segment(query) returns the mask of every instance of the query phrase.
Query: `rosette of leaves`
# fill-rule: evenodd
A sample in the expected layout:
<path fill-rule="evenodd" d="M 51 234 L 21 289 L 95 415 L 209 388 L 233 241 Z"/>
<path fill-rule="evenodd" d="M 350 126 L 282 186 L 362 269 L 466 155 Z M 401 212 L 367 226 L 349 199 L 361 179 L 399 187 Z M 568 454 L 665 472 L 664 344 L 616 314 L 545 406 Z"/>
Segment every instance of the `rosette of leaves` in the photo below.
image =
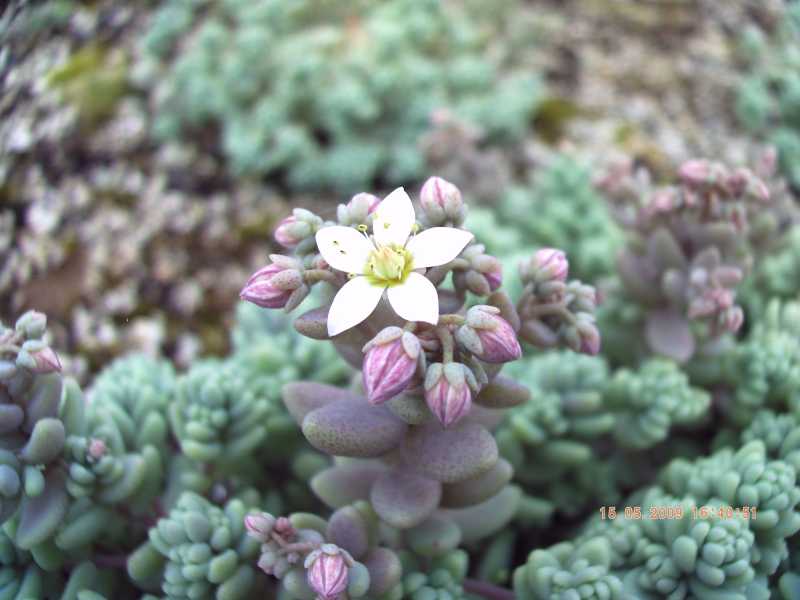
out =
<path fill-rule="evenodd" d="M 782 304 L 775 301 L 769 304 L 762 317 L 747 337 L 724 353 L 718 360 L 718 370 L 714 383 L 722 386 L 723 392 L 721 406 L 725 415 L 735 425 L 740 427 L 750 422 L 756 412 L 763 408 L 795 411 L 800 405 L 800 346 L 797 335 L 797 303 Z"/>
<path fill-rule="evenodd" d="M 2 523 L 14 515 L 21 503 L 23 512 L 28 516 L 21 527 L 24 540 L 39 504 L 47 501 L 39 498 L 45 490 L 49 492 L 64 486 L 58 464 L 66 437 L 66 430 L 58 412 L 62 398 L 63 380 L 55 365 L 43 366 L 36 358 L 48 349 L 42 339 L 45 334 L 46 318 L 39 313 L 29 312 L 18 319 L 13 330 L 0 324 L 0 433 L 0 519 Z"/>
<path fill-rule="evenodd" d="M 438 515 L 458 525 L 460 538 L 466 541 L 484 537 L 502 528 L 514 515 L 519 499 L 519 489 L 507 485 L 511 478 L 511 470 L 507 462 L 499 459 L 497 446 L 491 433 L 478 419 L 468 417 L 444 431 L 412 397 L 401 397 L 393 412 L 387 405 L 371 406 L 363 396 L 331 386 L 309 382 L 298 382 L 284 387 L 284 401 L 311 445 L 330 455 L 355 459 L 339 462 L 320 472 L 311 481 L 311 487 L 322 501 L 335 508 L 360 500 L 368 500 L 381 520 L 394 528 L 409 530 Z M 514 393 L 515 388 L 498 383 L 497 395 Z"/>
<path fill-rule="evenodd" d="M 282 406 L 280 399 L 280 390 L 283 384 L 302 379 L 334 384 L 346 382 L 351 371 L 334 348 L 299 335 L 292 326 L 292 319 L 283 312 L 263 310 L 253 304 L 242 302 L 237 306 L 236 323 L 231 335 L 234 351 L 233 360 L 256 376 L 274 376 L 274 384 L 269 391 L 271 400 Z"/>
<path fill-rule="evenodd" d="M 800 53 L 797 48 L 800 37 L 800 11 L 796 5 L 788 4 L 779 25 L 770 39 L 755 28 L 747 29 L 742 40 L 742 56 L 748 63 L 749 68 L 739 85 L 735 106 L 735 112 L 740 122 L 751 132 L 775 145 L 779 151 L 781 168 L 794 187 L 800 184 L 800 170 L 798 160 L 800 156 L 800 78 L 797 74 L 800 67 Z"/>
<path fill-rule="evenodd" d="M 91 423 L 101 423 L 110 418 L 118 430 L 126 449 L 141 450 L 147 446 L 154 446 L 163 458 L 167 458 L 169 427 L 167 420 L 167 407 L 172 399 L 175 386 L 175 374 L 172 365 L 168 361 L 154 359 L 143 355 L 131 355 L 116 360 L 98 374 L 93 383 L 88 395 L 90 399 L 88 413 Z"/>
<path fill-rule="evenodd" d="M 270 490 L 264 500 L 274 512 L 280 512 L 288 500 L 292 507 L 311 508 L 316 506 L 308 491 L 308 479 L 330 462 L 309 447 L 278 397 L 281 382 L 276 376 L 260 374 L 256 369 L 234 357 L 225 361 L 207 361 L 197 364 L 178 380 L 174 401 L 169 408 L 170 425 L 183 453 L 173 456 L 169 468 L 169 489 L 166 495 L 167 506 L 185 490 L 211 495 L 223 501 L 249 490 Z"/>
<path fill-rule="evenodd" d="M 252 594 L 268 585 L 266 577 L 260 575 L 254 565 L 259 552 L 259 543 L 247 535 L 243 524 L 249 508 L 240 500 L 234 498 L 223 507 L 215 506 L 202 497 L 188 491 L 183 494 L 167 516 L 159 520 L 150 530 L 148 540 L 129 556 L 127 564 L 128 574 L 137 586 L 146 591 L 163 593 L 166 599 L 231 600 L 252 598 Z"/>
<path fill-rule="evenodd" d="M 202 463 L 225 464 L 233 466 L 250 457 L 263 445 L 268 437 L 270 418 L 276 416 L 275 408 L 259 385 L 246 377 L 246 373 L 234 363 L 208 362 L 195 364 L 178 382 L 174 400 L 169 407 L 170 424 L 184 454 L 192 460 Z"/>
<path fill-rule="evenodd" d="M 535 600 L 569 600 L 578 598 L 592 600 L 627 600 L 632 597 L 625 593 L 623 585 L 619 577 L 611 572 L 610 558 L 611 552 L 607 541 L 601 537 L 574 545 L 568 541 L 544 550 L 535 550 L 529 556 L 525 564 L 517 568 L 514 573 L 514 590 L 518 598 L 529 598 Z"/>
<path fill-rule="evenodd" d="M 631 161 L 613 167 L 596 183 L 609 201 L 612 212 L 627 234 L 628 241 L 617 257 L 617 271 L 625 300 L 643 307 L 643 336 L 651 352 L 685 363 L 699 349 L 705 349 L 729 332 L 736 332 L 743 322 L 743 311 L 735 302 L 737 287 L 753 266 L 755 255 L 753 224 L 759 222 L 759 215 L 770 211 L 770 187 L 750 169 L 731 169 L 719 163 L 695 159 L 683 164 L 679 170 L 679 185 L 661 188 L 653 187 L 645 170 L 635 170 Z"/>
<path fill-rule="evenodd" d="M 766 575 L 772 575 L 787 554 L 786 540 L 800 530 L 800 514 L 797 509 L 800 498 L 800 488 L 797 484 L 797 473 L 789 463 L 781 460 L 768 460 L 764 443 L 756 439 L 736 450 L 725 448 L 710 457 L 700 459 L 694 463 L 679 459 L 672 462 L 661 475 L 661 482 L 668 492 L 681 496 L 686 495 L 696 499 L 698 506 L 704 502 L 715 500 L 732 507 L 749 507 L 756 510 L 756 516 L 750 522 L 758 552 L 753 557 L 753 565 L 757 572 Z"/>
<path fill-rule="evenodd" d="M 743 298 L 748 310 L 748 316 L 757 319 L 770 301 L 775 299 L 790 300 L 797 297 L 799 289 L 798 282 L 800 278 L 800 226 L 793 226 L 785 235 L 781 236 L 776 246 L 772 251 L 761 258 L 758 268 L 747 279 L 743 288 Z"/>
<path fill-rule="evenodd" d="M 544 524 L 555 509 L 577 515 L 589 502 L 604 501 L 612 502 L 620 496 L 610 462 L 607 477 L 597 477 L 598 470 L 607 472 L 593 443 L 610 433 L 614 427 L 614 416 L 604 404 L 602 392 L 609 378 L 608 366 L 602 358 L 563 352 L 548 352 L 542 356 L 510 363 L 506 368 L 507 375 L 531 387 L 531 400 L 510 410 L 496 435 L 501 455 L 514 467 L 514 477 L 527 493 L 516 516 L 524 522 Z M 583 477 L 593 472 L 595 476 Z"/>
<path fill-rule="evenodd" d="M 73 566 L 66 579 L 61 569 L 48 565 L 46 569 L 37 564 L 30 552 L 21 550 L 15 545 L 13 540 L 17 523 L 13 519 L 0 530 L 0 597 L 10 600 L 22 600 L 44 598 L 57 598 L 61 600 L 101 600 L 108 597 L 119 587 L 112 572 L 105 569 L 98 569 L 90 560 Z"/>
<path fill-rule="evenodd" d="M 517 230 L 528 244 L 534 243 L 540 246 L 560 248 L 569 256 L 571 273 L 579 279 L 589 281 L 613 272 L 615 252 L 622 242 L 621 232 L 614 222 L 603 198 L 593 189 L 590 165 L 576 158 L 565 154 L 557 157 L 525 186 L 516 186 L 509 189 L 498 205 L 501 221 L 508 229 Z"/>
<path fill-rule="evenodd" d="M 430 600 L 434 598 L 441 598 L 445 600 L 454 600 L 467 597 L 462 584 L 466 576 L 469 563 L 467 552 L 459 549 L 450 551 L 434 558 L 423 561 L 412 553 L 408 552 L 401 552 L 400 557 L 403 569 L 403 576 L 401 581 L 402 593 L 402 598 L 410 600 Z"/>
<path fill-rule="evenodd" d="M 192 132 L 214 125 L 219 129 L 219 144 L 234 174 L 281 176 L 294 188 L 336 189 L 354 193 L 376 179 L 396 184 L 419 177 L 426 161 L 417 144 L 434 110 L 446 106 L 468 121 L 480 123 L 486 130 L 486 143 L 515 141 L 523 137 L 540 97 L 539 82 L 507 46 L 504 19 L 474 11 L 470 5 L 400 0 L 377 4 L 361 2 L 345 5 L 327 5 L 311 0 L 297 3 L 290 12 L 279 2 L 187 2 L 170 2 L 157 11 L 144 40 L 145 84 L 155 83 L 155 137 L 162 140 L 191 139 Z M 513 14 L 521 8 L 516 2 L 498 8 L 514 28 Z M 397 102 L 398 95 L 409 89 L 417 90 L 412 101 Z M 502 98 L 505 110 L 495 110 Z"/>
<path fill-rule="evenodd" d="M 354 561 L 348 570 L 348 598 L 401 598 L 403 589 L 401 579 L 404 571 L 400 558 L 396 552 L 380 543 L 379 520 L 368 503 L 362 501 L 336 509 L 327 520 L 308 513 L 296 513 L 290 516 L 289 520 L 294 529 L 291 538 L 292 542 L 307 543 L 317 546 L 331 544 L 348 553 Z M 309 586 L 306 565 L 301 555 L 295 556 L 286 553 L 277 542 L 270 540 L 261 545 L 259 566 L 263 566 L 281 580 L 282 590 L 298 600 L 314 597 L 314 593 Z"/>
<path fill-rule="evenodd" d="M 724 597 L 733 600 L 744 600 L 763 596 L 765 589 L 757 590 L 758 584 L 753 585 L 755 573 L 752 565 L 757 558 L 753 532 L 750 527 L 753 523 L 739 513 L 729 517 L 724 512 L 729 505 L 716 499 L 699 508 L 690 497 L 682 501 L 653 491 L 645 500 L 641 510 L 646 514 L 640 523 L 647 539 L 651 542 L 646 560 L 625 578 L 628 587 L 645 597 L 649 595 L 679 599 Z M 664 507 L 682 510 L 680 518 L 664 519 L 650 518 L 650 508 L 657 510 Z"/>
<path fill-rule="evenodd" d="M 761 410 L 756 414 L 751 423 L 741 434 L 741 442 L 747 443 L 758 439 L 763 443 L 770 458 L 783 460 L 789 464 L 795 469 L 796 473 L 800 473 L 800 422 L 797 414 L 778 414 L 768 410 Z"/>
<path fill-rule="evenodd" d="M 616 372 L 603 391 L 604 404 L 615 414 L 614 437 L 624 447 L 639 449 L 651 447 L 666 439 L 673 425 L 690 425 L 699 423 L 709 414 L 710 396 L 706 391 L 690 386 L 687 376 L 672 362 L 664 359 L 650 359 L 637 370 L 623 369 Z"/>

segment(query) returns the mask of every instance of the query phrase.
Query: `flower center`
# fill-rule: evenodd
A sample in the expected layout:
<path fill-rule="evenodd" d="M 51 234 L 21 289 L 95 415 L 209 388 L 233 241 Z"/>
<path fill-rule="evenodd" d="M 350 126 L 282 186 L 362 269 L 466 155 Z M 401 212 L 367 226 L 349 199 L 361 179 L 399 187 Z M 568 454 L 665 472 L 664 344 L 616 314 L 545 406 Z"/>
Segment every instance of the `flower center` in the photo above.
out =
<path fill-rule="evenodd" d="M 393 245 L 378 247 L 370 253 L 364 272 L 370 281 L 378 285 L 389 286 L 398 284 L 404 281 L 412 269 L 412 257 L 410 252 L 401 246 Z"/>

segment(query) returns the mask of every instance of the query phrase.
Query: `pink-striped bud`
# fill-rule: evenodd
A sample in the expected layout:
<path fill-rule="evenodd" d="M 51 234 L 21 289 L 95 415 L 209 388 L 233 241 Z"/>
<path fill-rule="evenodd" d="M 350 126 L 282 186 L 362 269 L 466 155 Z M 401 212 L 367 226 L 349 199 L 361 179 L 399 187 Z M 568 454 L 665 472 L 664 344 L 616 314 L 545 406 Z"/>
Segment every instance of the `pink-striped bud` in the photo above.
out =
<path fill-rule="evenodd" d="M 304 565 L 307 570 L 307 579 L 309 586 L 317 593 L 319 600 L 337 600 L 345 591 L 349 581 L 349 568 L 353 565 L 353 560 L 347 552 L 333 544 L 323 544 L 319 549 L 310 553 L 306 559 Z"/>
<path fill-rule="evenodd" d="M 500 310 L 493 306 L 479 305 L 468 309 L 465 322 L 456 332 L 456 339 L 468 350 L 482 361 L 490 363 L 503 363 L 519 359 L 522 352 L 517 336 L 510 324 L 500 314 Z"/>
<path fill-rule="evenodd" d="M 250 536 L 264 543 L 268 541 L 276 523 L 275 517 L 268 513 L 262 512 L 245 516 L 244 520 L 245 528 Z"/>
<path fill-rule="evenodd" d="M 282 308 L 286 306 L 292 296 L 307 292 L 307 287 L 304 283 L 300 265 L 295 263 L 292 259 L 278 255 L 272 255 L 273 262 L 259 270 L 251 276 L 240 293 L 240 298 L 264 308 Z"/>
<path fill-rule="evenodd" d="M 337 219 L 341 225 L 350 225 L 369 224 L 371 221 L 371 215 L 380 203 L 381 199 L 372 194 L 362 192 L 353 196 L 347 204 L 340 204 L 337 208 Z"/>
<path fill-rule="evenodd" d="M 37 374 L 45 374 L 57 372 L 62 372 L 62 366 L 59 357 L 53 349 L 48 346 L 44 346 L 43 348 L 35 352 L 31 352 L 31 355 L 36 366 L 32 371 Z"/>
<path fill-rule="evenodd" d="M 566 281 L 568 275 L 569 265 L 568 261 L 564 252 L 560 250 L 552 248 L 542 248 L 535 253 L 532 261 L 535 272 L 534 279 L 537 281 Z"/>
<path fill-rule="evenodd" d="M 302 208 L 295 208 L 290 216 L 283 219 L 278 225 L 274 233 L 274 238 L 278 243 L 287 248 L 295 248 L 311 238 L 323 223 L 322 219 L 310 211 Z M 300 254 L 305 254 L 310 246 L 308 242 L 296 250 Z"/>
<path fill-rule="evenodd" d="M 679 176 L 684 183 L 695 186 L 704 185 L 710 182 L 713 172 L 712 166 L 709 161 L 702 159 L 696 159 L 684 162 L 679 169 Z"/>
<path fill-rule="evenodd" d="M 473 390 L 477 393 L 478 384 L 471 370 L 461 363 L 450 362 L 445 364 L 435 363 L 430 366 L 427 371 L 424 385 L 426 402 L 429 408 L 444 427 L 448 427 L 463 418 L 471 410 Z"/>
<path fill-rule="evenodd" d="M 421 344 L 416 336 L 397 327 L 391 326 L 385 328 L 362 349 L 365 353 L 362 370 L 363 384 L 369 402 L 374 405 L 380 404 L 403 392 L 411 383 L 421 356 Z"/>
<path fill-rule="evenodd" d="M 292 235 L 292 228 L 299 222 L 293 214 L 281 220 L 275 230 L 274 237 L 277 242 L 286 248 L 292 248 L 298 244 L 302 239 Z"/>
<path fill-rule="evenodd" d="M 434 176 L 429 178 L 423 185 L 420 192 L 420 204 L 429 222 L 435 225 L 439 225 L 449 220 L 459 225 L 464 220 L 466 213 L 461 193 L 458 187 L 442 178 Z"/>
<path fill-rule="evenodd" d="M 583 323 L 579 323 L 578 330 L 580 337 L 580 346 L 579 350 L 581 353 L 593 356 L 599 354 L 601 343 L 601 339 L 599 331 L 594 323 L 595 322 L 588 322 Z"/>
<path fill-rule="evenodd" d="M 499 260 L 495 259 L 489 270 L 482 273 L 489 284 L 491 291 L 497 290 L 502 284 L 502 265 Z"/>

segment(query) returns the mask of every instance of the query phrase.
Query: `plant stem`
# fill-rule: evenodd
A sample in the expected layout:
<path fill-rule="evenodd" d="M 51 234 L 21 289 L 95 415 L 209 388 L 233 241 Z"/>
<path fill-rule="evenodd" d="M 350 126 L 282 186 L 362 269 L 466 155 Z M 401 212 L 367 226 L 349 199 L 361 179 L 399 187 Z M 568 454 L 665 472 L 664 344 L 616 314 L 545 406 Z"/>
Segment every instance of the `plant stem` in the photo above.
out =
<path fill-rule="evenodd" d="M 463 583 L 463 587 L 465 591 L 472 594 L 481 596 L 487 600 L 515 600 L 515 595 L 511 590 L 483 581 L 466 578 Z"/>
<path fill-rule="evenodd" d="M 436 332 L 442 344 L 443 360 L 444 363 L 453 362 L 454 346 L 454 342 L 452 334 L 447 327 L 436 327 Z"/>

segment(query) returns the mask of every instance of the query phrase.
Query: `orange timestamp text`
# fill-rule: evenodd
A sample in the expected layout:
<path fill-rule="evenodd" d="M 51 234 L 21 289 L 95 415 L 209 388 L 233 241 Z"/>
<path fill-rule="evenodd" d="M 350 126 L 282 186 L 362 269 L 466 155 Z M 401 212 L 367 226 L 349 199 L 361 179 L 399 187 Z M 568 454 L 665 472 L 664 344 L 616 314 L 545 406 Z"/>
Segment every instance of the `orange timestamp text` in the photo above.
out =
<path fill-rule="evenodd" d="M 601 520 L 613 520 L 620 516 L 632 520 L 648 519 L 653 520 L 676 520 L 689 516 L 693 519 L 706 519 L 714 517 L 721 519 L 727 519 L 742 518 L 748 520 L 757 518 L 758 509 L 754 506 L 733 507 L 729 506 L 692 506 L 688 508 L 683 505 L 653 505 L 645 508 L 638 506 L 600 506 L 599 511 Z"/>

